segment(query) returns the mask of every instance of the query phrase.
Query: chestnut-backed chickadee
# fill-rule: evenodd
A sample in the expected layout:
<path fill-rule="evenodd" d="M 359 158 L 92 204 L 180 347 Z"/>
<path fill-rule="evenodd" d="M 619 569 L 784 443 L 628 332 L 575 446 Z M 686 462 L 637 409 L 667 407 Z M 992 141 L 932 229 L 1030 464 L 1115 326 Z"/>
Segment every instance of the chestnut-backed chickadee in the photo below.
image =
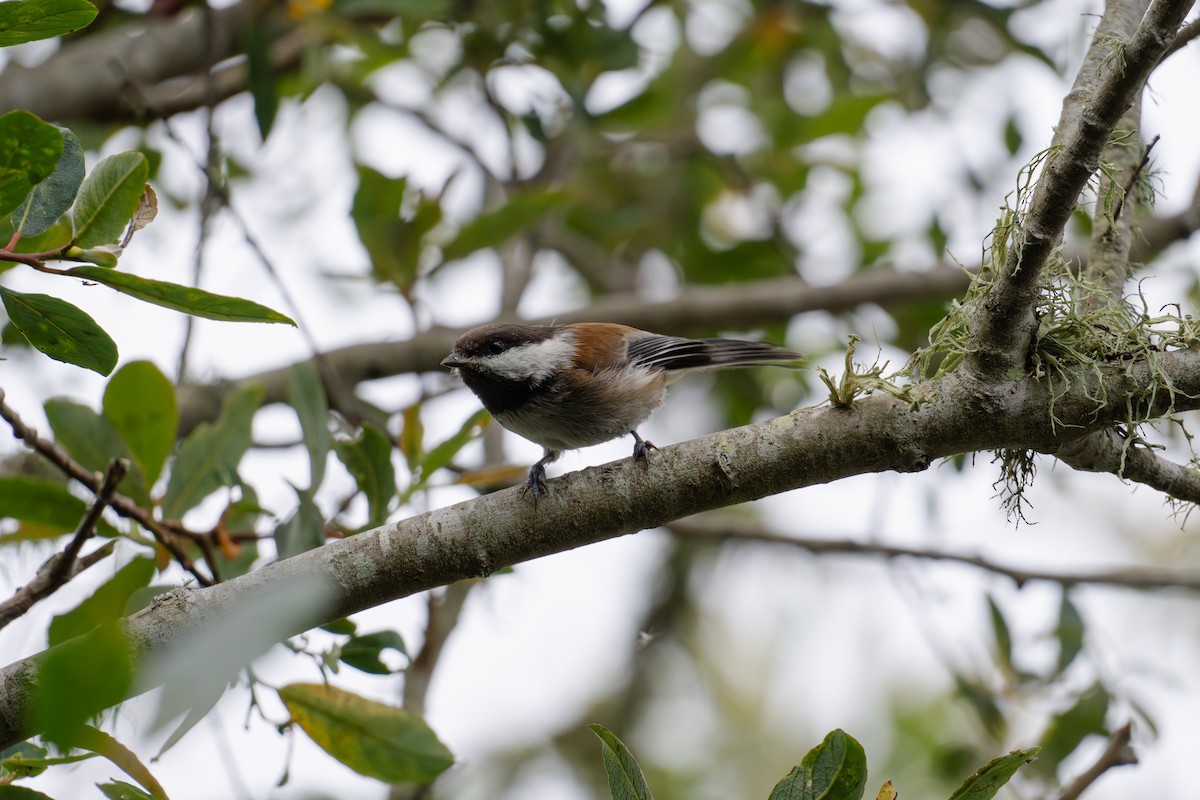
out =
<path fill-rule="evenodd" d="M 645 459 L 653 445 L 643 440 L 635 430 L 663 401 L 667 384 L 689 371 L 759 364 L 796 365 L 804 356 L 773 344 L 727 339 L 689 339 L 660 335 L 618 324 L 584 323 L 557 326 L 497 323 L 479 327 L 462 335 L 441 364 L 454 369 L 502 427 L 542 446 L 545 454 L 530 470 L 524 492 L 532 491 L 534 503 L 545 490 L 545 467 L 564 451 L 599 444 L 627 434 L 634 436 L 634 458 Z"/>

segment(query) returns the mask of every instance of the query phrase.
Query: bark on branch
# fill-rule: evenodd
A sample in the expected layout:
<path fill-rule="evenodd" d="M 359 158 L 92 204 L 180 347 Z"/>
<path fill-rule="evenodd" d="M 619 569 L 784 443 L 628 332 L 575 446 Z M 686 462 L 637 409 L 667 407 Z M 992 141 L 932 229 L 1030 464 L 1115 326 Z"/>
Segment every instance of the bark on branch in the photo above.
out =
<path fill-rule="evenodd" d="M 915 404 L 884 395 L 868 397 L 846 408 L 823 406 L 661 449 L 646 464 L 626 459 L 551 480 L 549 496 L 534 509 L 514 489 L 476 498 L 329 544 L 209 588 L 175 590 L 124 622 L 136 662 L 162 653 L 249 602 L 299 581 L 316 581 L 330 588 L 330 605 L 279 632 L 281 637 L 402 597 L 467 578 L 485 576 L 513 564 L 660 525 L 691 514 L 858 474 L 886 471 L 917 472 L 948 455 L 1000 448 L 1028 448 L 1048 452 L 1124 417 L 1129 397 L 1151 413 L 1200 407 L 1200 350 L 1160 354 L 1157 367 L 1144 362 L 1109 365 L 1077 374 L 1064 394 L 1030 378 L 1006 384 L 1005 391 L 980 394 L 978 384 L 957 374 L 923 386 Z M 34 734 L 29 715 L 29 688 L 36 678 L 38 655 L 0 669 L 0 749 Z M 1174 395 L 1160 388 L 1173 385 Z"/>
<path fill-rule="evenodd" d="M 1081 192 L 1100 165 L 1101 155 L 1117 123 L 1133 103 L 1172 42 L 1193 4 L 1192 0 L 1158 0 L 1151 5 L 1132 37 L 1123 39 L 1115 15 L 1106 14 L 1097 30 L 1071 93 L 1066 97 L 1053 144 L 1026 210 L 1022 210 L 1017 229 L 1010 234 L 1006 260 L 973 318 L 970 367 L 984 377 L 1010 376 L 1023 368 L 1037 323 L 1034 316 L 1034 304 L 1041 290 L 1043 268 L 1058 245 Z"/>

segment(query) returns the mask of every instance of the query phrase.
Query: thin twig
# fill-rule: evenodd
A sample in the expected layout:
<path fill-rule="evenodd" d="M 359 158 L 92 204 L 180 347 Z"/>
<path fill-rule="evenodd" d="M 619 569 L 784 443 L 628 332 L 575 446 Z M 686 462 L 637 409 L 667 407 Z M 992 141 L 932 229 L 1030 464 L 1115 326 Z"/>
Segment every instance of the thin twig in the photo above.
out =
<path fill-rule="evenodd" d="M 117 486 L 128 471 L 129 461 L 119 458 L 114 458 L 110 462 L 99 490 L 95 495 L 95 499 L 80 522 L 71 540 L 61 554 L 55 558 L 49 576 L 52 582 L 61 585 L 68 580 L 74 563 L 87 539 L 94 535 L 96 525 L 105 509 L 111 502 Z"/>
<path fill-rule="evenodd" d="M 937 550 L 844 539 L 817 539 L 793 537 L 771 531 L 760 525 L 741 521 L 686 519 L 673 522 L 667 527 L 682 536 L 737 541 L 758 541 L 789 545 L 817 554 L 841 554 L 882 556 L 886 558 L 903 557 L 959 563 L 1011 578 L 1019 587 L 1030 581 L 1044 581 L 1066 586 L 1083 584 L 1115 586 L 1134 589 L 1177 588 L 1200 592 L 1200 575 L 1150 568 L 1131 568 L 1091 572 L 1056 572 L 1047 570 L 1029 569 L 999 564 L 983 557 Z"/>
<path fill-rule="evenodd" d="M 55 443 L 40 437 L 34 429 L 24 423 L 16 412 L 4 402 L 4 391 L 0 388 L 0 415 L 11 427 L 15 436 L 55 465 L 67 475 L 85 485 L 94 493 L 99 492 L 103 479 L 91 472 L 75 461 Z M 174 540 L 171 534 L 161 522 L 127 496 L 114 492 L 109 504 L 119 515 L 133 520 L 151 532 L 157 541 L 203 586 L 213 585 L 213 579 L 203 574 Z"/>
<path fill-rule="evenodd" d="M 11 598 L 0 604 L 0 629 L 22 616 L 36 603 L 52 594 L 67 581 L 52 582 L 49 574 L 63 554 L 57 553 L 45 562 L 38 570 L 34 578 L 27 584 L 17 589 Z M 92 552 L 78 556 L 71 565 L 66 581 L 79 574 L 110 555 L 115 548 L 116 540 L 109 540 Z"/>
<path fill-rule="evenodd" d="M 1185 47 L 1200 36 L 1200 16 L 1182 27 L 1178 32 L 1175 38 L 1162 57 L 1164 61 L 1172 55 Z"/>
<path fill-rule="evenodd" d="M 1137 757 L 1129 746 L 1133 722 L 1126 722 L 1122 727 L 1112 734 L 1104 751 L 1093 765 L 1077 777 L 1063 789 L 1057 800 L 1075 800 L 1108 770 L 1115 767 L 1138 764 Z"/>
<path fill-rule="evenodd" d="M 1147 144 L 1144 151 L 1140 162 L 1131 175 L 1124 190 L 1118 198 L 1116 204 L 1113 214 L 1113 224 L 1119 218 L 1124 205 L 1125 198 L 1130 192 L 1135 190 L 1138 179 L 1148 164 L 1151 151 L 1160 139 L 1160 135 L 1155 135 L 1151 141 Z"/>

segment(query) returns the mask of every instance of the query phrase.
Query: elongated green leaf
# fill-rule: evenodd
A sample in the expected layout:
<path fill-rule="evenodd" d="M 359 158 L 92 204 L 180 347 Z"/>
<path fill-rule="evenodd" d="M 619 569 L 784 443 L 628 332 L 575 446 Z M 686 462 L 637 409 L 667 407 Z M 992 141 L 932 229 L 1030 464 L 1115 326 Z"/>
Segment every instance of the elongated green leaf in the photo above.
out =
<path fill-rule="evenodd" d="M 391 783 L 428 783 L 452 765 L 454 757 L 421 717 L 403 709 L 372 701 L 332 686 L 320 684 L 292 684 L 277 690 L 294 721 L 308 736 L 337 760 L 359 773 Z"/>
<path fill-rule="evenodd" d="M 108 419 L 124 441 L 148 484 L 152 486 L 161 473 L 163 465 L 174 445 L 178 419 L 178 412 L 173 385 L 153 363 L 146 361 L 136 361 L 125 365 L 110 379 L 104 393 L 102 406 L 104 417 Z"/>
<path fill-rule="evenodd" d="M 493 211 L 481 215 L 464 225 L 453 240 L 442 248 L 443 260 L 448 261 L 462 258 L 484 248 L 499 246 L 537 221 L 552 209 L 563 204 L 567 198 L 566 192 L 556 191 L 529 191 L 511 196 L 505 204 Z"/>
<path fill-rule="evenodd" d="M 597 723 L 588 726 L 602 741 L 602 757 L 609 785 L 610 794 L 614 800 L 652 800 L 652 796 L 640 767 L 631 752 L 615 734 Z"/>
<path fill-rule="evenodd" d="M 0 538 L 0 542 L 56 537 L 74 531 L 85 514 L 88 506 L 86 501 L 71 494 L 63 484 L 47 479 L 31 476 L 12 475 L 0 477 L 0 518 L 17 520 L 20 524 L 17 530 Z M 117 536 L 117 532 L 107 521 L 99 519 L 96 526 L 97 535 L 107 537 Z"/>
<path fill-rule="evenodd" d="M 10 754 L 0 762 L 0 770 L 6 771 L 15 775 L 19 778 L 36 776 L 44 772 L 48 767 L 76 763 L 97 757 L 95 753 L 58 757 L 47 757 L 48 750 L 24 742 L 12 749 L 23 748 L 14 752 L 10 750 L 4 751 Z M 0 799 L 5 796 L 0 793 Z"/>
<path fill-rule="evenodd" d="M 392 442 L 386 434 L 368 423 L 364 423 L 360 435 L 355 440 L 334 442 L 335 452 L 354 478 L 359 488 L 367 497 L 369 509 L 368 527 L 374 527 L 386 521 L 390 502 L 397 494 L 395 471 L 391 459 Z"/>
<path fill-rule="evenodd" d="M 248 300 L 215 294 L 196 288 L 141 277 L 126 273 L 94 266 L 82 266 L 68 270 L 69 274 L 102 284 L 121 292 L 147 302 L 199 317 L 223 321 L 296 324 L 290 318 L 266 307 Z"/>
<path fill-rule="evenodd" d="M 108 800 L 154 800 L 153 796 L 139 787 L 124 781 L 114 780 L 108 783 L 99 783 L 95 785 Z"/>
<path fill-rule="evenodd" d="M 110 421 L 89 407 L 65 398 L 53 398 L 45 403 L 44 409 L 58 444 L 79 463 L 93 472 L 104 472 L 113 458 L 123 458 L 131 460 L 131 466 L 127 474 L 118 487 L 121 492 L 144 504 L 149 505 L 149 493 L 140 468 L 117 430 Z"/>
<path fill-rule="evenodd" d="M 457 432 L 433 448 L 418 461 L 419 470 L 416 478 L 404 494 L 405 501 L 414 493 L 425 486 L 433 473 L 449 464 L 462 448 L 479 436 L 492 417 L 485 409 L 477 412 L 467 419 Z"/>
<path fill-rule="evenodd" d="M 0 116 L 0 215 L 6 215 L 22 203 L 34 185 L 42 181 L 54 171 L 63 149 L 63 135 L 56 126 L 46 123 L 27 111 L 15 110 Z M 0 2 L 0 11 L 9 4 Z"/>
<path fill-rule="evenodd" d="M 296 511 L 286 520 L 277 526 L 274 535 L 279 558 L 285 559 L 320 546 L 325 542 L 325 521 L 313 499 L 311 490 L 297 490 L 299 504 Z"/>
<path fill-rule="evenodd" d="M 117 241 L 138 207 L 149 171 L 148 161 L 141 152 L 128 151 L 104 158 L 87 176 L 80 187 L 74 206 L 75 245 L 84 248 L 113 243 Z"/>
<path fill-rule="evenodd" d="M 401 216 L 401 208 L 406 207 L 407 181 L 403 178 L 393 179 L 361 164 L 358 168 L 359 187 L 355 195 L 351 212 L 359 237 L 369 256 L 374 276 L 378 280 L 391 282 L 407 295 L 416 279 L 419 261 L 424 245 L 424 238 L 443 218 L 440 204 L 420 194 L 410 215 Z"/>
<path fill-rule="evenodd" d="M 1109 691 L 1098 681 L 1081 695 L 1071 707 L 1057 714 L 1052 718 L 1041 739 L 1041 756 L 1034 766 L 1035 771 L 1052 776 L 1061 762 L 1078 748 L 1085 738 L 1091 735 L 1104 735 L 1108 733 L 1105 724 L 1110 702 Z"/>
<path fill-rule="evenodd" d="M 109 734 L 91 726 L 85 726 L 73 736 L 73 745 L 99 754 L 118 767 L 141 785 L 153 800 L 169 800 L 165 791 L 149 770 L 132 751 Z"/>
<path fill-rule="evenodd" d="M 43 793 L 27 787 L 14 785 L 0 785 L 0 800 L 55 800 Z"/>
<path fill-rule="evenodd" d="M 228 395 L 221 413 L 215 423 L 203 423 L 194 430 L 181 445 L 173 465 L 163 501 L 163 512 L 167 518 L 177 519 L 219 488 L 232 485 L 237 481 L 237 466 L 251 442 L 251 428 L 254 415 L 262 402 L 264 391 L 261 386 L 253 385 L 236 390 Z"/>
<path fill-rule="evenodd" d="M 46 295 L 21 293 L 0 287 L 0 297 L 11 322 L 26 338 L 32 346 L 53 359 L 85 368 L 107 376 L 116 364 L 118 357 L 116 344 L 100 326 L 84 311 L 60 299 Z"/>
<path fill-rule="evenodd" d="M 249 23 L 243 31 L 243 48 L 247 58 L 248 86 L 254 102 L 255 116 L 261 138 L 265 141 L 269 134 L 278 111 L 279 99 L 276 83 L 277 77 L 271 53 L 272 42 L 266 31 L 266 27 L 260 24 Z"/>
<path fill-rule="evenodd" d="M 1010 629 L 1000 607 L 992 596 L 988 595 L 987 600 L 990 618 L 995 639 L 998 659 L 1001 666 L 1005 668 L 1010 674 L 1016 672 L 1012 660 L 1012 642 Z"/>
<path fill-rule="evenodd" d="M 1069 597 L 1068 593 L 1064 590 L 1060 606 L 1060 613 L 1055 633 L 1059 643 L 1060 648 L 1056 672 L 1060 673 L 1067 669 L 1082 649 L 1084 637 L 1084 622 L 1080 613 Z"/>
<path fill-rule="evenodd" d="M 0 48 L 68 34 L 89 25 L 98 13 L 96 7 L 85 0 L 15 0 L 9 2 L 0 3 Z"/>
<path fill-rule="evenodd" d="M 1026 750 L 1017 750 L 989 762 L 974 773 L 953 793 L 950 800 L 990 800 L 1008 782 L 1018 769 L 1035 759 L 1041 748 L 1034 747 Z"/>
<path fill-rule="evenodd" d="M 768 800 L 860 800 L 866 786 L 867 768 L 865 753 L 861 745 L 853 738 L 840 729 L 835 729 L 826 736 L 822 743 L 807 753 L 801 763 L 775 786 Z"/>
<path fill-rule="evenodd" d="M 48 645 L 53 646 L 85 633 L 98 625 L 115 620 L 124 615 L 130 597 L 138 590 L 148 586 L 154 573 L 154 559 L 147 557 L 140 557 L 132 560 L 117 571 L 115 575 L 76 607 L 53 618 L 48 629 Z"/>
<path fill-rule="evenodd" d="M 32 708 L 37 729 L 42 731 L 44 741 L 70 745 L 72 738 L 89 718 L 124 699 L 131 684 L 132 670 L 129 645 L 119 623 L 114 621 L 100 625 L 88 633 L 45 651 L 32 698 Z"/>
<path fill-rule="evenodd" d="M 307 450 L 310 464 L 310 490 L 315 491 L 323 481 L 328 455 L 332 446 L 332 439 L 328 426 L 329 409 L 324 389 L 316 369 L 309 363 L 301 363 L 292 367 L 288 374 L 288 397 L 299 419 L 304 443 Z"/>
<path fill-rule="evenodd" d="M 84 153 L 78 137 L 66 128 L 60 128 L 63 138 L 63 149 L 52 174 L 34 186 L 32 190 L 12 215 L 13 228 L 24 237 L 38 236 L 50 229 L 72 205 L 85 174 Z M 2 10 L 5 4 L 0 4 Z"/>

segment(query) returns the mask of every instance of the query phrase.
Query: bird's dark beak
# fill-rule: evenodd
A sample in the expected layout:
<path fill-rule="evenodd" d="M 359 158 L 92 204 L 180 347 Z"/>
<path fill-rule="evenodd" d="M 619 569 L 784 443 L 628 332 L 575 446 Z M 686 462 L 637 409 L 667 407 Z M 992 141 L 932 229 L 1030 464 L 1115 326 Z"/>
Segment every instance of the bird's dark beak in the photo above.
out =
<path fill-rule="evenodd" d="M 458 357 L 456 354 L 452 353 L 445 358 L 440 362 L 442 366 L 449 368 L 457 368 L 462 366 L 466 363 Z"/>

